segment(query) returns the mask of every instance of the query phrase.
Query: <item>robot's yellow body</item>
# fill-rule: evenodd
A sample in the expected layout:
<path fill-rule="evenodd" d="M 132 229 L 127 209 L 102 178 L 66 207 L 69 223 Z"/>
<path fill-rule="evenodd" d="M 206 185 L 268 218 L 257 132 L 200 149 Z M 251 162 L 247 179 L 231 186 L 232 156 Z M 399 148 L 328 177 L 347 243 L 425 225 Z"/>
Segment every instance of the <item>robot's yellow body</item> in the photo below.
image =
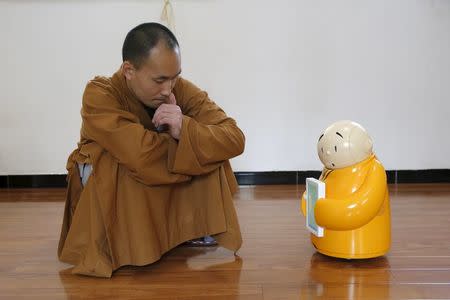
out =
<path fill-rule="evenodd" d="M 332 170 L 325 168 L 320 178 L 325 184 L 325 198 L 318 200 L 315 209 L 315 218 L 318 225 L 324 228 L 324 236 L 319 238 L 311 233 L 311 240 L 318 252 L 330 256 L 349 259 L 360 259 L 381 256 L 387 253 L 390 247 L 391 236 L 390 231 L 390 204 L 385 169 L 373 154 L 366 159 L 356 164 L 342 168 Z M 302 201 L 302 210 L 305 215 L 306 202 L 303 196 Z"/>

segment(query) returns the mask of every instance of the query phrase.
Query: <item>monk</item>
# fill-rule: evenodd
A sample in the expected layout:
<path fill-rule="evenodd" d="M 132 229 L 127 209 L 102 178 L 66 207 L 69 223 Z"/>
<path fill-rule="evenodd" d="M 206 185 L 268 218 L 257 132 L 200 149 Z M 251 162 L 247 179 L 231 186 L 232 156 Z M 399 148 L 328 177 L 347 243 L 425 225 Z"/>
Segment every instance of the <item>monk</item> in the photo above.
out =
<path fill-rule="evenodd" d="M 171 31 L 159 23 L 145 23 L 134 28 L 126 36 L 122 50 L 123 62 L 119 70 L 111 77 L 96 77 L 88 83 L 84 92 L 81 111 L 82 123 L 78 146 L 67 159 L 68 189 L 58 253 L 59 260 L 74 265 L 72 273 L 102 277 L 111 277 L 114 270 L 124 265 L 145 265 L 155 262 L 166 252 L 184 242 L 210 235 L 219 245 L 236 252 L 240 248 L 242 241 L 239 225 L 233 203 L 233 194 L 237 188 L 237 183 L 228 160 L 244 151 L 245 137 L 235 122 L 198 87 L 180 76 L 181 66 L 180 48 L 176 38 Z"/>

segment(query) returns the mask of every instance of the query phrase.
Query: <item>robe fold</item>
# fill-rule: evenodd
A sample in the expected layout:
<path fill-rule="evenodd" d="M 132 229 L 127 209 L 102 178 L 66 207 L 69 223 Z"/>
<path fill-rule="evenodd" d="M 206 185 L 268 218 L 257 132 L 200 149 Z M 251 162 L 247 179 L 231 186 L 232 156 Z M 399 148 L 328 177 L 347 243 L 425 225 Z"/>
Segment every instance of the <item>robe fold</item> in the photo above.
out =
<path fill-rule="evenodd" d="M 228 117 L 205 93 L 190 82 L 182 78 L 177 79 L 173 92 L 183 114 L 181 133 L 178 142 L 167 133 L 157 132 L 145 107 L 128 88 L 123 74 L 119 70 L 111 77 L 96 77 L 87 84 L 84 94 L 81 112 L 82 120 L 81 137 L 76 150 L 69 156 L 67 164 L 68 176 L 68 188 L 58 253 L 60 260 L 74 265 L 72 273 L 102 277 L 110 277 L 113 271 L 124 265 L 145 265 L 156 261 L 167 251 L 188 240 L 212 234 L 220 245 L 236 252 L 241 247 L 242 239 L 232 197 L 237 188 L 237 183 L 228 160 L 242 153 L 244 149 L 245 137 L 232 118 Z M 82 186 L 77 163 L 88 163 L 92 165 L 92 172 L 85 186 Z"/>

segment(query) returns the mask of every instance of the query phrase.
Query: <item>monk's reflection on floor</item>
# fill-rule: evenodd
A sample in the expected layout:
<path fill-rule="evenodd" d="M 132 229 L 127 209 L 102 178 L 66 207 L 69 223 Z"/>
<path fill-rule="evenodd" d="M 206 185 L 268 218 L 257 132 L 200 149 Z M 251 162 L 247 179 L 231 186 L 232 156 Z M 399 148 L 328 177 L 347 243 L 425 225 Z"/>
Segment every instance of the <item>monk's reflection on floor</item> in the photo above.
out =
<path fill-rule="evenodd" d="M 171 294 L 178 293 L 175 289 L 173 282 L 179 283 L 179 294 L 184 296 L 197 295 L 202 286 L 208 286 L 211 293 L 215 288 L 223 289 L 218 282 L 227 281 L 227 289 L 239 291 L 240 285 L 240 275 L 243 264 L 242 258 L 228 250 L 221 247 L 186 247 L 180 246 L 171 250 L 155 263 L 144 266 L 125 266 L 116 271 L 110 279 L 96 278 L 71 274 L 71 268 L 60 271 L 59 277 L 64 288 L 67 299 L 79 299 L 85 295 L 95 295 L 99 298 L 107 299 L 127 297 L 127 290 L 121 286 L 125 280 L 133 295 L 133 299 L 150 299 L 149 295 L 157 296 L 166 293 L 170 290 Z M 185 285 L 184 283 L 192 282 L 193 279 L 197 285 Z M 229 275 L 224 278 L 224 272 Z M 122 283 L 117 286 L 116 281 Z"/>

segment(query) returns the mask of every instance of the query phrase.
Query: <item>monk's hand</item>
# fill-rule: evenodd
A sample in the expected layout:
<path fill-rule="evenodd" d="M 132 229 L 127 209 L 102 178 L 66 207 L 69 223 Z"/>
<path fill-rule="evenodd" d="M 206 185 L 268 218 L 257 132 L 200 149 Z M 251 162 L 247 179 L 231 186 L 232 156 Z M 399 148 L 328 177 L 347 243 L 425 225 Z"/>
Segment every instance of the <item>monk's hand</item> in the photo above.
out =
<path fill-rule="evenodd" d="M 169 133 L 173 138 L 178 140 L 180 136 L 182 124 L 183 115 L 180 107 L 176 104 L 176 100 L 174 95 L 175 94 L 171 93 L 168 99 L 167 103 L 162 104 L 157 108 L 153 117 L 152 121 L 155 127 L 158 127 L 162 125 L 167 124 L 169 128 Z"/>

